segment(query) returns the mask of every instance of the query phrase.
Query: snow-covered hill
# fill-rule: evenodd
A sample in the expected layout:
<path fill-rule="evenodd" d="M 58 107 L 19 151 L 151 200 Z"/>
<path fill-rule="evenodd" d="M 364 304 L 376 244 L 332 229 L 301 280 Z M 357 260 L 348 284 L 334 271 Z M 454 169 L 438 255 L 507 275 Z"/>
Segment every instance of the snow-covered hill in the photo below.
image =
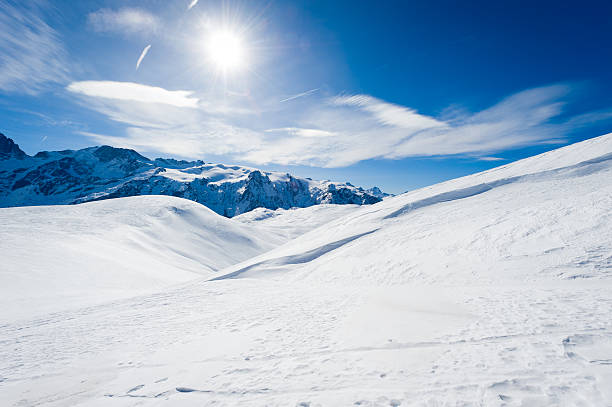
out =
<path fill-rule="evenodd" d="M 194 280 L 148 295 L 11 322 L 0 326 L 0 392 L 6 405 L 143 406 L 177 405 L 418 406 L 607 406 L 612 405 L 612 186 L 612 138 L 610 134 L 488 171 L 404 194 L 370 206 L 341 207 L 345 214 L 325 206 L 285 211 L 258 210 L 226 221 L 245 228 L 257 228 L 257 237 L 290 241 L 218 272 L 214 277 Z M 309 220 L 318 213 L 324 221 Z"/>
<path fill-rule="evenodd" d="M 357 205 L 320 205 L 302 209 L 270 211 L 285 220 L 282 224 L 271 225 L 245 220 L 251 213 L 244 214 L 241 222 L 226 218 L 199 204 L 181 198 L 162 196 L 142 196 L 107 200 L 67 206 L 43 206 L 4 208 L 0 210 L 0 260 L 0 284 L 2 291 L 0 298 L 0 321 L 15 320 L 67 309 L 77 308 L 153 292 L 172 285 L 199 278 L 213 278 L 222 269 L 267 251 L 326 222 L 355 210 Z M 324 212 L 326 216 L 313 216 Z"/>
<path fill-rule="evenodd" d="M 551 278 L 609 278 L 612 273 L 612 135 L 606 135 L 490 170 L 400 195 L 369 207 L 362 207 L 346 216 L 326 224 L 324 229 L 314 230 L 285 245 L 232 268 L 228 274 L 232 276 L 268 276 L 325 281 L 397 284 L 420 282 L 434 282 L 440 284 L 477 282 L 483 284 L 505 280 L 524 281 Z"/>
<path fill-rule="evenodd" d="M 201 161 L 180 161 L 172 159 L 149 159 L 132 150 L 103 146 L 73 151 L 40 152 L 32 157 L 27 155 L 11 140 L 0 134 L 0 207 L 79 203 L 104 199 L 140 195 L 167 195 L 181 197 L 203 204 L 219 214 L 230 217 L 260 207 L 271 209 L 311 206 L 317 204 L 370 204 L 378 202 L 388 195 L 375 187 L 367 191 L 352 185 L 294 177 L 288 173 L 266 172 L 246 167 L 217 164 L 207 164 Z"/>
<path fill-rule="evenodd" d="M 249 227 L 218 215 L 202 205 L 176 197 L 146 196 L 117 199 L 70 206 L 50 206 L 7 208 L 0 210 L 0 256 L 2 263 L 0 274 L 2 321 L 6 318 L 18 319 L 64 309 L 85 306 L 152 292 L 171 285 L 201 277 L 211 277 L 219 269 L 268 250 L 285 241 L 261 228 Z"/>

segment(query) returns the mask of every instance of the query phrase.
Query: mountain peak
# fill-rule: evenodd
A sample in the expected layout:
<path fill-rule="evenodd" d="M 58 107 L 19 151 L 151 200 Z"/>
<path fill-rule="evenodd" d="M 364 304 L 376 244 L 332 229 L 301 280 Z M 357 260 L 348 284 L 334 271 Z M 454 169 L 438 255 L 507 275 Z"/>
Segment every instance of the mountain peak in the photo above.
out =
<path fill-rule="evenodd" d="M 388 197 L 393 196 L 392 194 L 386 193 L 376 186 L 373 187 L 366 190 L 365 191 L 365 192 L 371 195 L 381 199 Z"/>
<path fill-rule="evenodd" d="M 22 160 L 28 156 L 23 150 L 22 151 L 19 147 L 13 140 L 5 136 L 4 134 L 0 133 L 0 160 L 7 160 L 13 158 Z"/>
<path fill-rule="evenodd" d="M 93 154 L 102 162 L 107 162 L 111 161 L 115 159 L 134 160 L 143 161 L 151 161 L 148 158 L 143 156 L 134 150 L 130 149 L 120 148 L 104 145 L 96 148 Z"/>

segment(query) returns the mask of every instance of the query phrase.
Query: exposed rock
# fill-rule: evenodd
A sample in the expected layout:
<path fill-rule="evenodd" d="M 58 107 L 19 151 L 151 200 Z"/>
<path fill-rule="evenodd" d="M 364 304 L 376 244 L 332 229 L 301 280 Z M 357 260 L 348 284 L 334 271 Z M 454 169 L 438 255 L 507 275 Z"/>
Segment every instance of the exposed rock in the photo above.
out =
<path fill-rule="evenodd" d="M 189 199 L 207 206 L 219 214 L 230 217 L 261 207 L 271 209 L 298 207 L 305 207 L 322 203 L 345 204 L 372 204 L 380 201 L 382 192 L 377 188 L 371 193 L 348 183 L 343 184 L 295 177 L 289 174 L 263 171 L 246 167 L 217 164 L 207 164 L 202 161 L 189 161 L 158 158 L 152 161 L 133 150 L 106 146 L 94 147 L 73 151 L 41 152 L 32 157 L 27 155 L 10 139 L 0 135 L 0 151 L 4 158 L 0 165 L 0 207 L 30 205 L 71 204 L 120 197 L 140 195 L 170 195 Z"/>
<path fill-rule="evenodd" d="M 12 139 L 8 138 L 1 133 L 0 134 L 0 160 L 7 160 L 12 158 L 22 160 L 26 158 L 27 154 L 19 148 L 19 147 Z"/>

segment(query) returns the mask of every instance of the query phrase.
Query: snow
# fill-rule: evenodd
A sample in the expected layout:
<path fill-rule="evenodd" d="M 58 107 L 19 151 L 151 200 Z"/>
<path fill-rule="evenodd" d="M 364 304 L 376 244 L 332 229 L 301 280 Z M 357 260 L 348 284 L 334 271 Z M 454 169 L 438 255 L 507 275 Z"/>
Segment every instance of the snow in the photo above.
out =
<path fill-rule="evenodd" d="M 283 274 L 282 279 L 306 279 L 321 282 L 393 284 L 420 282 L 433 283 L 467 283 L 477 279 L 482 283 L 505 279 L 526 281 L 549 277 L 598 277 L 612 270 L 612 260 L 609 246 L 601 243 L 611 241 L 612 173 L 612 135 L 607 135 L 489 171 L 447 182 L 387 199 L 378 204 L 359 208 L 345 217 L 327 224 L 324 231 L 314 230 L 285 245 L 226 270 L 231 278 L 245 272 L 245 276 L 276 277 L 281 270 L 293 272 Z M 370 269 L 376 273 L 355 272 Z M 533 173 L 532 166 L 540 171 Z"/>
<path fill-rule="evenodd" d="M 232 227 L 236 234 L 219 245 L 233 245 L 227 252 L 234 255 L 221 270 L 221 254 L 203 276 L 145 294 L 84 307 L 67 303 L 62 311 L 15 320 L 3 306 L 1 315 L 6 322 L 0 328 L 0 390 L 7 405 L 100 406 L 212 405 L 387 406 L 412 405 L 607 406 L 612 404 L 612 210 L 612 134 L 491 170 L 387 199 L 372 206 L 346 207 L 326 206 L 274 211 L 259 209 L 211 227 L 213 216 L 198 223 L 180 216 L 161 233 L 151 237 L 141 256 L 169 255 L 168 274 L 174 273 L 174 249 L 184 244 L 183 227 L 217 241 L 217 233 Z M 95 204 L 125 206 L 125 198 L 71 207 L 89 214 L 64 212 L 68 207 L 52 208 L 58 225 L 48 228 L 49 234 L 66 222 L 126 225 L 136 214 L 127 210 L 124 218 L 113 220 L 124 209 L 98 213 L 97 222 L 87 221 Z M 32 219 L 51 219 L 35 212 L 38 208 L 0 210 L 2 222 L 14 222 L 2 237 L 2 242 L 23 239 L 12 248 L 27 247 L 26 232 L 37 229 L 20 225 Z M 196 264 L 209 262 L 210 251 L 196 244 L 183 249 Z M 256 253 L 237 253 L 251 246 L 235 244 L 236 236 L 246 236 L 262 246 Z M 52 279 L 34 273 L 32 301 Z M 62 234 L 89 236 L 67 224 Z M 164 202 L 151 202 L 145 214 L 167 206 Z M 55 278 L 64 270 L 47 257 Z M 20 272 L 27 276 L 29 261 L 22 256 Z M 95 271 L 82 267 L 89 274 L 104 274 L 107 269 Z M 59 248 L 56 238 L 43 242 Z M 146 265 L 139 272 L 157 274 Z M 3 294 L 13 290 L 2 283 Z M 62 257 L 73 262 L 69 251 Z"/>
<path fill-rule="evenodd" d="M 367 191 L 352 185 L 292 177 L 289 173 L 267 172 L 247 167 L 218 164 L 206 164 L 202 161 L 178 161 L 174 159 L 149 159 L 132 150 L 103 146 L 55 152 L 41 152 L 32 157 L 27 155 L 11 140 L 0 134 L 0 143 L 4 152 L 0 154 L 0 207 L 10 207 L 30 205 L 47 205 L 72 204 L 130 196 L 159 195 L 182 197 L 203 204 L 219 214 L 230 217 L 261 207 L 272 209 L 298 207 L 307 207 L 318 204 L 372 204 L 380 201 L 385 194 L 376 188 Z"/>
<path fill-rule="evenodd" d="M 305 208 L 292 208 L 287 210 L 283 209 L 272 210 L 265 208 L 258 208 L 237 216 L 232 219 L 242 223 L 258 225 L 274 233 L 280 234 L 288 240 L 293 239 L 320 226 L 341 218 L 346 215 L 355 211 L 360 206 L 354 205 L 348 205 L 320 204 Z"/>
<path fill-rule="evenodd" d="M 2 289 L 0 322 L 10 318 L 20 318 L 77 306 L 84 306 L 146 293 L 200 277 L 212 277 L 215 271 L 268 250 L 283 242 L 282 238 L 255 227 L 248 227 L 220 216 L 202 205 L 180 198 L 156 196 L 142 196 L 88 203 L 71 206 L 22 207 L 1 209 L 0 214 L 0 257 L 2 261 L 0 272 L 0 285 Z"/>
<path fill-rule="evenodd" d="M 221 164 L 206 164 L 183 169 L 174 169 L 166 168 L 166 171 L 159 174 L 162 176 L 180 182 L 190 182 L 196 179 L 206 179 L 213 183 L 220 185 L 225 182 L 238 182 L 246 180 L 250 172 L 255 171 L 256 170 L 248 167 L 232 166 L 228 166 Z"/>

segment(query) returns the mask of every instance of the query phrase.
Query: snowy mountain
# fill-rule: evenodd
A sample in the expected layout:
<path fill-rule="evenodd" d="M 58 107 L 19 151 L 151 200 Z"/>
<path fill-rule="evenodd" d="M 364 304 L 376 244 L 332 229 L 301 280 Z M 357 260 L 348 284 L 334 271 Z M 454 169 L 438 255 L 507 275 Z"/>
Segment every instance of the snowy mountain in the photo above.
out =
<path fill-rule="evenodd" d="M 144 195 L 167 195 L 185 198 L 203 204 L 219 214 L 230 217 L 261 207 L 271 209 L 311 206 L 317 204 L 371 204 L 381 201 L 386 195 L 376 188 L 366 191 L 348 183 L 344 184 L 294 177 L 286 173 L 266 172 L 246 167 L 217 164 L 207 164 L 201 161 L 180 161 L 172 159 L 149 159 L 132 150 L 107 146 L 93 147 L 75 151 L 71 150 L 38 153 L 32 157 L 27 155 L 11 140 L 0 134 L 0 207 L 32 205 L 71 204 L 121 197 Z"/>
<path fill-rule="evenodd" d="M 0 241 L 0 255 L 12 268 L 0 267 L 0 379 L 0 392 L 6 405 L 97 405 L 344 406 L 475 405 L 498 406 L 608 406 L 612 404 L 612 278 L 612 133 L 487 171 L 403 194 L 372 205 L 324 205 L 288 210 L 259 209 L 227 219 L 180 198 L 160 197 L 125 198 L 72 206 L 0 208 Z M 37 298 L 71 283 L 73 291 L 95 292 L 96 281 L 121 287 L 122 266 L 136 267 L 141 260 L 143 267 L 126 271 L 127 281 L 153 281 L 164 273 L 154 263 L 169 265 L 167 280 L 191 273 L 149 293 L 118 300 L 107 292 L 92 307 L 55 295 L 57 313 L 37 306 Z M 16 318 L 9 299 L 27 296 Z M 99 255 L 115 263 L 95 269 Z M 134 207 L 146 206 L 141 216 Z"/>

